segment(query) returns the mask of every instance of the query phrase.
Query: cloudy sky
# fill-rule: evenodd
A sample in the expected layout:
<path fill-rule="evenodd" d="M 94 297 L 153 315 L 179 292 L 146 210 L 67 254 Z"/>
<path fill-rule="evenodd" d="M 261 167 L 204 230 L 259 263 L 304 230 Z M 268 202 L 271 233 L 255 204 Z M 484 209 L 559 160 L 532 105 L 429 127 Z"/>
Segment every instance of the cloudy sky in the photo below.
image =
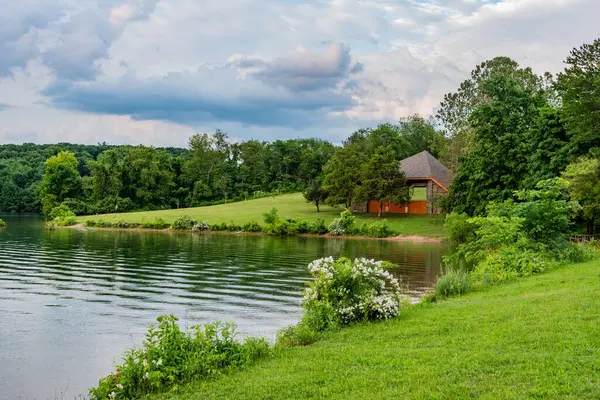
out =
<path fill-rule="evenodd" d="M 509 56 L 539 72 L 558 72 L 569 49 L 599 37 L 600 6 L 597 0 L 233 0 L 3 0 L 0 18 L 0 143 L 98 142 L 185 146 L 190 133 L 223 129 L 235 140 L 254 138 L 265 140 L 299 137 L 322 137 L 338 143 L 353 130 L 415 113 L 433 114 L 443 94 L 455 89 L 477 63 L 499 55 Z"/>

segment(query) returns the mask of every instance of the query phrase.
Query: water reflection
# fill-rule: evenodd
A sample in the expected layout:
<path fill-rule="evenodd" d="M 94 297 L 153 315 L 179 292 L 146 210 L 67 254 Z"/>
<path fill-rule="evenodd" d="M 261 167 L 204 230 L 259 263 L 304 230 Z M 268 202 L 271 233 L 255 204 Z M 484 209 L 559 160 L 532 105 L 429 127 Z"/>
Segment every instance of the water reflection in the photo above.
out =
<path fill-rule="evenodd" d="M 0 372 L 3 382 L 0 398 L 49 398 L 68 384 L 67 399 L 83 391 L 111 369 L 112 361 L 127 347 L 140 344 L 146 326 L 162 313 L 176 313 L 185 325 L 207 322 L 217 319 L 236 321 L 242 333 L 273 337 L 277 329 L 296 322 L 300 316 L 300 293 L 308 277 L 306 266 L 313 259 L 327 255 L 384 259 L 400 264 L 397 272 L 415 296 L 431 285 L 437 275 L 441 258 L 446 249 L 438 245 L 419 245 L 389 242 L 302 238 L 280 238 L 237 235 L 202 235 L 125 232 L 85 232 L 69 230 L 43 231 L 40 219 L 2 216 L 9 224 L 0 233 L 0 315 L 6 323 L 0 325 Z"/>

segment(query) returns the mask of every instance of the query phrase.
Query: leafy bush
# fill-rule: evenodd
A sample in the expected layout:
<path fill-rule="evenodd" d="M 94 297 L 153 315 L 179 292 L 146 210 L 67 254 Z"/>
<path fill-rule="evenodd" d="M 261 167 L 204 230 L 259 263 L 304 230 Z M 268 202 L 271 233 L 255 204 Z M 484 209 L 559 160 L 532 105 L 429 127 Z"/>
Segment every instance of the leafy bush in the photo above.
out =
<path fill-rule="evenodd" d="M 71 226 L 77 224 L 77 220 L 75 216 L 68 216 L 64 217 L 58 217 L 52 220 L 52 222 L 54 222 L 56 226 Z"/>
<path fill-rule="evenodd" d="M 496 251 L 489 253 L 485 259 L 477 265 L 473 273 L 474 279 L 485 285 L 491 285 L 506 281 L 514 280 L 519 277 L 524 277 L 543 272 L 549 267 L 550 261 L 542 253 L 521 247 L 517 246 L 504 246 Z"/>
<path fill-rule="evenodd" d="M 472 241 L 475 237 L 475 230 L 476 226 L 474 224 L 469 222 L 470 217 L 466 213 L 459 214 L 454 212 L 446 215 L 444 228 L 448 234 L 450 241 L 457 245 L 458 245 Z"/>
<path fill-rule="evenodd" d="M 180 217 L 174 221 L 171 227 L 175 230 L 192 230 L 192 229 L 198 222 L 187 215 L 185 216 Z"/>
<path fill-rule="evenodd" d="M 211 229 L 211 225 L 208 222 L 204 221 L 200 221 L 192 226 L 192 232 L 207 231 Z"/>
<path fill-rule="evenodd" d="M 62 204 L 66 206 L 76 215 L 86 215 L 90 214 L 90 206 L 88 202 L 86 201 L 81 200 L 77 199 L 72 199 L 68 198 L 70 199 L 65 199 Z"/>
<path fill-rule="evenodd" d="M 121 221 L 112 222 L 104 220 L 86 220 L 84 224 L 87 227 L 107 228 L 128 229 L 133 229 L 142 227 L 143 225 L 131 222 Z"/>
<path fill-rule="evenodd" d="M 558 239 L 567 240 L 571 233 L 571 218 L 581 209 L 577 202 L 569 201 L 566 190 L 568 183 L 562 178 L 539 181 L 534 190 L 523 190 L 515 192 L 517 201 L 509 200 L 503 203 L 493 203 L 488 206 L 488 216 L 498 216 L 522 219 L 522 231 L 527 238 L 533 241 L 549 244 L 556 243 Z"/>
<path fill-rule="evenodd" d="M 75 215 L 72 211 L 67 205 L 63 204 L 60 205 L 56 207 L 55 207 L 50 211 L 49 215 L 50 219 L 54 220 L 58 218 L 62 218 L 75 217 Z"/>
<path fill-rule="evenodd" d="M 227 231 L 229 230 L 228 226 L 225 222 L 221 222 L 223 223 L 213 225 L 212 228 L 215 231 Z"/>
<path fill-rule="evenodd" d="M 402 296 L 399 281 L 384 269 L 391 264 L 365 259 L 358 259 L 352 260 L 345 258 L 334 259 L 330 257 L 313 261 L 309 266 L 309 270 L 314 279 L 304 293 L 303 306 L 305 313 L 302 323 L 318 332 L 331 328 L 361 321 L 386 319 L 399 316 L 402 300 Z"/>
<path fill-rule="evenodd" d="M 333 220 L 328 229 L 330 233 L 334 236 L 339 236 L 350 235 L 355 232 L 355 218 L 349 210 L 344 210 L 340 215 L 340 217 Z"/>
<path fill-rule="evenodd" d="M 247 223 L 242 226 L 242 231 L 247 232 L 261 232 L 264 230 L 263 229 L 260 224 L 259 225 L 256 221 L 252 221 Z"/>
<path fill-rule="evenodd" d="M 311 228 L 311 224 L 307 221 L 303 220 L 297 222 L 297 233 L 300 234 L 305 234 L 310 233 Z"/>
<path fill-rule="evenodd" d="M 2 227 L 6 226 L 6 222 L 1 218 L 0 219 L 0 227 Z"/>
<path fill-rule="evenodd" d="M 439 278 L 435 286 L 435 297 L 442 299 L 454 295 L 460 295 L 469 292 L 471 288 L 471 277 L 465 270 L 456 270 L 450 268 Z"/>
<path fill-rule="evenodd" d="M 164 219 L 160 218 L 156 218 L 152 221 L 146 221 L 142 222 L 141 227 L 145 229 L 165 229 L 170 227 L 170 223 L 169 225 Z"/>
<path fill-rule="evenodd" d="M 236 341 L 235 327 L 233 323 L 220 323 L 208 324 L 203 327 L 197 326 L 191 327 L 188 333 L 181 331 L 177 323 L 177 318 L 171 315 L 165 315 L 158 318 L 158 326 L 149 328 L 142 348 L 131 349 L 125 354 L 122 364 L 116 367 L 115 372 L 100 380 L 97 387 L 90 389 L 89 393 L 92 400 L 119 399 L 135 399 L 150 393 L 160 392 L 179 385 L 194 378 L 207 378 L 227 368 L 244 366 L 259 358 L 267 355 L 270 351 L 268 343 L 264 339 L 248 338 L 243 342 Z"/>
<path fill-rule="evenodd" d="M 233 222 L 232 222 L 227 226 L 227 230 L 231 232 L 238 232 L 242 231 L 242 227 L 241 226 L 236 224 Z"/>
<path fill-rule="evenodd" d="M 276 208 L 272 208 L 268 213 L 263 213 L 264 221 L 267 224 L 273 224 L 279 219 L 278 212 Z"/>
<path fill-rule="evenodd" d="M 328 229 L 326 225 L 325 226 L 325 222 L 324 218 L 318 218 L 317 220 L 312 223 L 309 229 L 309 233 L 317 235 L 322 235 L 328 233 Z"/>
<path fill-rule="evenodd" d="M 368 223 L 363 223 L 359 231 L 361 235 L 378 238 L 383 238 L 392 236 L 393 232 L 389 228 L 387 220 L 383 219 L 384 220 L 379 220 Z"/>
<path fill-rule="evenodd" d="M 297 225 L 293 223 L 286 221 L 278 220 L 271 224 L 267 224 L 264 230 L 268 234 L 280 236 L 292 236 L 297 234 Z"/>

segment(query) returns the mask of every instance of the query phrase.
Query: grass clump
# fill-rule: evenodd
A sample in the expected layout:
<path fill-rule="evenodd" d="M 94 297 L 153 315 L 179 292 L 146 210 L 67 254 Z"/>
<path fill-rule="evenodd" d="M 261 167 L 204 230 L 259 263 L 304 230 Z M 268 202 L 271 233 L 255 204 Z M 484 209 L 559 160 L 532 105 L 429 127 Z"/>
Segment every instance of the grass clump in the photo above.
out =
<path fill-rule="evenodd" d="M 129 350 L 124 356 L 122 364 L 117 366 L 115 372 L 100 380 L 98 386 L 89 390 L 91 400 L 120 399 L 135 399 L 148 394 L 162 392 L 180 385 L 193 379 L 202 379 L 219 374 L 225 370 L 245 366 L 259 358 L 266 356 L 270 351 L 268 343 L 263 339 L 249 338 L 242 342 L 236 340 L 235 325 L 231 323 L 218 323 L 191 327 L 189 332 L 182 331 L 177 323 L 178 319 L 171 315 L 163 315 L 157 319 L 158 326 L 150 326 L 142 347 Z"/>
<path fill-rule="evenodd" d="M 450 268 L 442 275 L 441 275 L 436 284 L 434 291 L 435 299 L 443 299 L 452 296 L 466 294 L 471 290 L 471 277 L 469 273 L 463 270 L 455 270 Z"/>
<path fill-rule="evenodd" d="M 6 226 L 6 222 L 1 218 L 0 219 L 0 227 L 4 227 Z"/>

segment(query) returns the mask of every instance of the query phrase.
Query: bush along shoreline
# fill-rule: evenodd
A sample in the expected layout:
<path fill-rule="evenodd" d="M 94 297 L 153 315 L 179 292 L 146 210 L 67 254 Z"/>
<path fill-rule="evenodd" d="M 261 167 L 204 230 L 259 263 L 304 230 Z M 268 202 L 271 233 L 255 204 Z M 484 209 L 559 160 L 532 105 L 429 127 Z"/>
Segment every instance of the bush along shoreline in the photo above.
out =
<path fill-rule="evenodd" d="M 570 242 L 572 218 L 580 210 L 577 202 L 569 201 L 566 191 L 569 184 L 561 178 L 539 181 L 535 189 L 515 191 L 515 198 L 499 203 L 489 203 L 485 216 L 471 218 L 467 214 L 447 214 L 445 228 L 457 250 L 451 255 L 444 258 L 443 273 L 439 278 L 433 292 L 425 297 L 423 301 L 433 301 L 451 296 L 464 294 L 476 290 L 533 275 L 540 274 L 564 264 L 580 262 L 590 258 L 597 245 L 587 246 Z"/>
<path fill-rule="evenodd" d="M 6 222 L 1 218 L 0 219 L 0 228 L 1 228 L 6 226 Z"/>
<path fill-rule="evenodd" d="M 276 344 L 270 344 L 265 339 L 249 337 L 241 341 L 237 340 L 235 324 L 217 322 L 202 326 L 193 326 L 186 332 L 182 331 L 173 315 L 158 316 L 158 325 L 149 327 L 142 347 L 128 350 L 113 373 L 99 380 L 98 386 L 90 389 L 89 394 L 92 400 L 132 399 L 179 389 L 181 385 L 194 380 L 206 380 L 230 371 L 248 366 L 257 360 L 272 355 L 277 348 L 308 345 L 317 341 L 322 333 L 362 322 L 384 320 L 397 317 L 409 299 L 403 295 L 399 281 L 387 270 L 392 264 L 375 260 L 338 258 L 329 257 L 313 261 L 308 268 L 314 279 L 304 291 L 302 305 L 305 314 L 298 324 L 281 330 L 278 334 Z"/>
<path fill-rule="evenodd" d="M 249 222 L 241 225 L 234 222 L 213 224 L 206 221 L 199 221 L 187 216 L 178 217 L 171 225 L 161 218 L 139 223 L 134 223 L 122 221 L 112 222 L 100 219 L 99 220 L 89 219 L 84 222 L 84 227 L 95 228 L 126 229 L 140 229 L 169 230 L 183 232 L 232 232 L 261 233 L 274 236 L 318 235 L 327 235 L 342 237 L 354 237 L 387 238 L 398 235 L 389 228 L 387 220 L 383 219 L 370 222 L 365 222 L 358 226 L 354 215 L 348 210 L 341 212 L 340 217 L 335 219 L 327 226 L 323 217 L 313 221 L 295 219 L 282 219 L 278 214 L 278 210 L 274 208 L 263 215 L 263 225 L 256 221 Z M 69 219 L 69 224 L 56 224 L 60 226 L 76 225 L 76 221 Z"/>

